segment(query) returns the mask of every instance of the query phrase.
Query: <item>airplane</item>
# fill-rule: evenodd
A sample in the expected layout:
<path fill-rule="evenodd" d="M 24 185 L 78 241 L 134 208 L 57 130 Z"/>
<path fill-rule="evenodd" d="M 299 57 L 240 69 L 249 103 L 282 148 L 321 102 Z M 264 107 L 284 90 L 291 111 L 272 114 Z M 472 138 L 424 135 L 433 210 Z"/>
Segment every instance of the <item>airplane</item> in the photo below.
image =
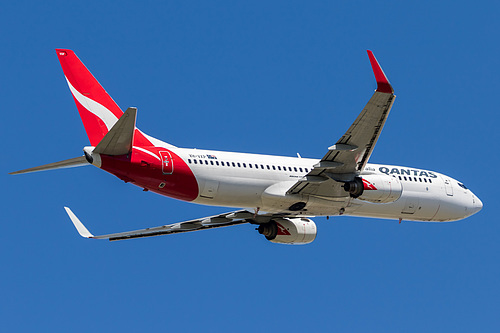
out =
<path fill-rule="evenodd" d="M 124 181 L 161 195 L 198 204 L 236 208 L 237 210 L 202 218 L 138 230 L 95 236 L 87 229 L 69 207 L 63 207 L 80 235 L 85 238 L 122 240 L 203 230 L 249 223 L 255 225 L 258 232 L 271 242 L 283 244 L 308 244 L 315 240 L 317 229 L 312 217 L 346 215 L 387 219 L 429 222 L 440 222 L 461 220 L 482 210 L 482 202 L 461 182 L 439 172 L 408 167 L 368 163 L 395 99 L 393 88 L 372 52 L 367 51 L 377 84 L 376 90 L 358 117 L 336 143 L 326 148 L 326 154 L 320 159 L 291 157 L 181 148 L 149 136 L 136 127 L 137 108 L 131 107 L 123 112 L 71 49 L 55 49 L 90 142 L 90 146 L 83 147 L 84 156 L 10 173 L 17 174 L 92 164 Z"/>

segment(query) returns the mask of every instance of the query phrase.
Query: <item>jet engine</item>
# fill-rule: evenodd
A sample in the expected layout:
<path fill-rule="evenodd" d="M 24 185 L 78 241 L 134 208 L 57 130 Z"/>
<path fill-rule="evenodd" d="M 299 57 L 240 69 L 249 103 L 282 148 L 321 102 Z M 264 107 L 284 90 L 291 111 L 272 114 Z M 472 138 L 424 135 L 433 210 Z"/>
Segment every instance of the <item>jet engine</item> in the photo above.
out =
<path fill-rule="evenodd" d="M 388 203 L 393 202 L 399 199 L 402 193 L 402 185 L 399 179 L 395 177 L 384 175 L 365 175 L 361 177 L 356 177 L 353 181 L 347 182 L 343 186 L 346 191 L 350 193 L 351 197 L 375 203 Z"/>
<path fill-rule="evenodd" d="M 317 232 L 316 224 L 312 220 L 305 218 L 277 218 L 268 223 L 261 224 L 258 228 L 259 233 L 264 235 L 268 240 L 274 243 L 289 244 L 306 244 L 311 243 L 315 239 Z"/>

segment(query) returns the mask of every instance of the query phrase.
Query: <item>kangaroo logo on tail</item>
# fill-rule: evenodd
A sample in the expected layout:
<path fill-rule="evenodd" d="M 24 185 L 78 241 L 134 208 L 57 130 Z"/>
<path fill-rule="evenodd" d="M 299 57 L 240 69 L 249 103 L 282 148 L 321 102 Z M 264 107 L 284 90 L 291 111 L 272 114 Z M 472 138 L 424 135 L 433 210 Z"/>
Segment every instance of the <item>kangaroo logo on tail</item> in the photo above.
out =
<path fill-rule="evenodd" d="M 108 132 L 123 114 L 123 112 L 76 55 L 73 51 L 66 49 L 55 49 L 69 87 L 74 99 L 89 139 L 92 146 L 96 146 Z"/>

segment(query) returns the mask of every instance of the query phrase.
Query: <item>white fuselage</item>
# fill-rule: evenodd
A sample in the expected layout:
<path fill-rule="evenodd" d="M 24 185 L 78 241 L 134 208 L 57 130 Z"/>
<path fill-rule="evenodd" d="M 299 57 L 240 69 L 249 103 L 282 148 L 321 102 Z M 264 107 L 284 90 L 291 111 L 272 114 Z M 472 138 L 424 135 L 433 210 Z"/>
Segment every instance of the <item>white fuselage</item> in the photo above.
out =
<path fill-rule="evenodd" d="M 397 200 L 387 203 L 374 203 L 350 197 L 327 198 L 286 194 L 287 190 L 308 173 L 319 160 L 313 159 L 192 149 L 176 148 L 173 151 L 186 162 L 195 176 L 199 187 L 199 195 L 193 202 L 208 205 L 251 208 L 268 212 L 281 212 L 297 201 L 306 202 L 306 209 L 298 213 L 307 216 L 317 216 L 350 215 L 368 217 L 422 221 L 450 221 L 462 219 L 473 214 L 482 208 L 482 203 L 474 194 L 458 181 L 440 173 L 420 169 L 376 164 L 367 164 L 360 176 L 369 175 L 381 175 L 390 176 L 393 182 L 402 187 L 401 195 Z"/>

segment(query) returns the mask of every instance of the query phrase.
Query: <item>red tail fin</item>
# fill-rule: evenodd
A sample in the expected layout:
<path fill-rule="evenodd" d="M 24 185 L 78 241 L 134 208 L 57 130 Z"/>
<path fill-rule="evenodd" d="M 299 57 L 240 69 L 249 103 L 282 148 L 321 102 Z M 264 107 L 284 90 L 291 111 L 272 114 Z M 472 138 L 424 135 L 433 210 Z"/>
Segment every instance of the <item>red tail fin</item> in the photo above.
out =
<path fill-rule="evenodd" d="M 55 49 L 70 89 L 73 96 L 84 126 L 92 146 L 96 146 L 121 116 L 123 112 L 85 66 L 79 59 L 72 50 L 64 49 Z"/>

